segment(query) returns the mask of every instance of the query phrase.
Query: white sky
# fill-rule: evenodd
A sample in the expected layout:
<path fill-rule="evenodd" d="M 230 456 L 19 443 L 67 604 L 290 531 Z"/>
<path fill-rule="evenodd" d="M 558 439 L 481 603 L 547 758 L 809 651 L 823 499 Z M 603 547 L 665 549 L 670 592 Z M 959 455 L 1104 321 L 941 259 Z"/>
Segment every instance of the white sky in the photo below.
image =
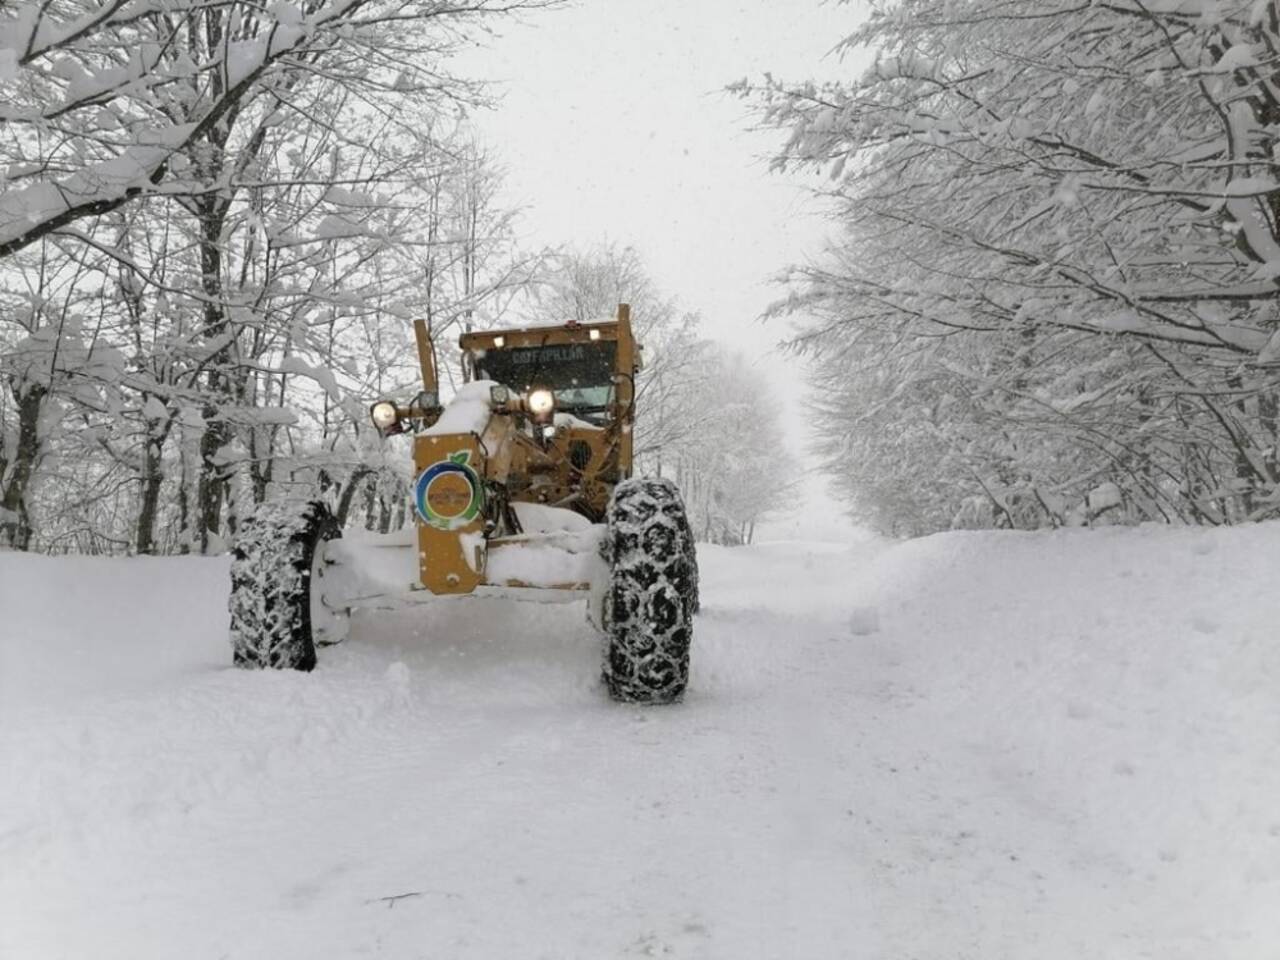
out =
<path fill-rule="evenodd" d="M 504 201 L 522 208 L 521 237 L 529 247 L 565 245 L 584 248 L 605 240 L 636 248 L 659 288 L 702 316 L 704 335 L 739 346 L 756 364 L 785 405 L 784 420 L 794 431 L 802 430 L 799 371 L 773 347 L 787 332 L 780 324 L 762 325 L 757 318 L 783 291 L 769 279 L 788 264 L 818 253 L 826 226 L 794 178 L 768 172 L 765 158 L 783 143 L 782 131 L 749 131 L 753 118 L 746 104 L 722 92 L 725 85 L 745 77 L 757 80 L 767 71 L 787 79 L 830 78 L 848 69 L 827 52 L 857 24 L 857 6 L 808 0 L 589 0 L 560 9 L 539 12 L 503 25 L 499 36 L 453 64 L 462 74 L 495 82 L 503 100 L 498 110 L 477 115 L 474 126 L 507 169 Z M 804 441 L 798 437 L 793 454 L 803 454 Z"/>

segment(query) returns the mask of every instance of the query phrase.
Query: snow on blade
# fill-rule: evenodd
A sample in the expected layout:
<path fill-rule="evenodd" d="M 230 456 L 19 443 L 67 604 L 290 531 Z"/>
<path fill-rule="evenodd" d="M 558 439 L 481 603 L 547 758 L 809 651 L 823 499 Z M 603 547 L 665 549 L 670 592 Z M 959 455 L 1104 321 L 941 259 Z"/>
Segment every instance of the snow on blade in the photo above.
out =
<path fill-rule="evenodd" d="M 486 576 L 490 583 L 514 583 L 549 587 L 593 582 L 605 573 L 599 556 L 600 528 L 592 527 L 580 532 L 566 532 L 544 537 L 528 543 L 517 542 L 507 545 L 492 545 L 487 553 Z"/>
<path fill-rule="evenodd" d="M 540 534 L 564 531 L 579 532 L 591 529 L 592 525 L 588 519 L 572 510 L 554 507 L 542 504 L 517 502 L 511 505 L 525 534 Z"/>

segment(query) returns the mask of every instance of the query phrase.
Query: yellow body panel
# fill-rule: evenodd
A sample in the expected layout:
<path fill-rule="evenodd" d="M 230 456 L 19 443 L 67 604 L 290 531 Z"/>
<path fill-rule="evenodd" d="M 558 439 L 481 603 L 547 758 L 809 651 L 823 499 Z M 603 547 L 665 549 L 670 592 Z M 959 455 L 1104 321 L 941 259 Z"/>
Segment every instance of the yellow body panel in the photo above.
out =
<path fill-rule="evenodd" d="M 629 306 L 620 303 L 616 319 L 605 322 L 465 333 L 460 339 L 465 371 L 472 369 L 471 358 L 485 351 L 505 348 L 605 342 L 616 342 L 613 399 L 607 425 L 575 424 L 557 429 L 554 436 L 531 435 L 520 413 L 495 411 L 479 434 L 417 435 L 414 441 L 415 481 L 414 490 L 420 582 L 434 594 L 468 594 L 485 581 L 487 537 L 504 523 L 491 516 L 486 530 L 484 502 L 487 484 L 500 489 L 507 503 L 537 503 L 576 510 L 594 520 L 602 517 L 614 486 L 632 472 L 632 431 L 639 352 L 631 330 Z M 424 390 L 434 393 L 438 385 L 431 331 L 420 321 L 415 324 Z M 586 589 L 586 583 L 568 582 L 556 585 L 567 590 Z M 440 413 L 436 410 L 424 421 L 430 425 Z M 521 549 L 517 544 L 503 544 L 500 549 Z M 507 585 L 526 585 L 514 580 Z"/>
<path fill-rule="evenodd" d="M 484 566 L 483 511 L 467 518 L 474 497 L 483 498 L 484 460 L 477 437 L 471 434 L 451 434 L 438 436 L 418 435 L 414 443 L 415 472 L 418 478 L 414 490 L 420 580 L 424 587 L 438 594 L 471 593 L 483 580 Z M 423 477 L 434 468 L 437 474 L 424 483 Z M 467 461 L 459 463 L 464 453 Z"/>

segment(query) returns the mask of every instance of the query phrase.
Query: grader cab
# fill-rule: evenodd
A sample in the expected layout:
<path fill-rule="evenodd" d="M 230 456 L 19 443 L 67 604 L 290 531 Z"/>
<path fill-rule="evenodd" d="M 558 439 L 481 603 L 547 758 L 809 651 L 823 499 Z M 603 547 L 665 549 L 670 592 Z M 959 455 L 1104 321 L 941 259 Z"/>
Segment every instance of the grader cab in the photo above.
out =
<path fill-rule="evenodd" d="M 322 501 L 270 505 L 242 523 L 233 554 L 230 611 L 234 660 L 239 667 L 311 669 L 316 665 L 316 648 L 346 638 L 351 613 L 394 600 L 411 603 L 430 597 L 480 593 L 511 601 L 539 590 L 582 591 L 591 619 L 604 634 L 604 679 L 616 700 L 666 703 L 681 698 L 687 684 L 692 621 L 698 603 L 696 555 L 681 496 L 670 480 L 632 478 L 632 430 L 635 423 L 640 350 L 633 337 L 628 305 L 620 304 L 616 318 L 599 322 L 466 333 L 460 338 L 463 383 L 447 404 L 441 403 L 435 345 L 424 323 L 415 324 L 423 388 L 410 402 L 382 398 L 369 408 L 372 424 L 384 439 L 405 433 L 412 437 L 414 530 L 383 538 L 344 541 L 331 509 Z"/>

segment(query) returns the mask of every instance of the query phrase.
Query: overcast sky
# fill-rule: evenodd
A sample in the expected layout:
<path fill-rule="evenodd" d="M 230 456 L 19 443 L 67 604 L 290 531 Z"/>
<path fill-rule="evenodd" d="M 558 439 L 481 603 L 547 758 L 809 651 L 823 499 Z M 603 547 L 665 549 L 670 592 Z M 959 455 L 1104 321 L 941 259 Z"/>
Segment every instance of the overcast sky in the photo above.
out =
<path fill-rule="evenodd" d="M 856 25 L 857 7 L 809 0 L 586 0 L 561 9 L 541 12 L 503 26 L 501 35 L 455 64 L 460 72 L 496 82 L 502 105 L 474 118 L 481 137 L 507 167 L 505 201 L 523 208 L 521 231 L 528 246 L 588 246 L 606 239 L 636 248 L 659 287 L 702 316 L 705 335 L 739 345 L 781 395 L 789 427 L 802 429 L 795 367 L 772 348 L 787 332 L 779 324 L 763 325 L 756 319 L 782 291 L 769 278 L 787 265 L 818 251 L 826 226 L 794 179 L 767 171 L 766 156 L 782 144 L 783 133 L 754 131 L 747 105 L 723 92 L 725 85 L 745 77 L 758 79 L 766 72 L 793 79 L 833 77 L 848 69 L 828 53 Z"/>

